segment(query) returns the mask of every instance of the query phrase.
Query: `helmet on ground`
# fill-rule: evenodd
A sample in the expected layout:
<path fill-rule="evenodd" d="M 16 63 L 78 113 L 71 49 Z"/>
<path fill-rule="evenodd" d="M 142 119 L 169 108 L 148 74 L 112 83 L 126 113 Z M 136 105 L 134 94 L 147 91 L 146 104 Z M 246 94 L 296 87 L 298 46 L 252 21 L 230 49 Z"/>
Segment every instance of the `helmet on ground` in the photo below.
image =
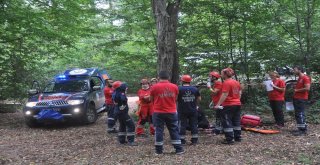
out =
<path fill-rule="evenodd" d="M 223 73 L 229 77 L 231 77 L 235 75 L 234 70 L 230 68 L 226 68 L 222 70 Z"/>
<path fill-rule="evenodd" d="M 210 72 L 209 75 L 217 78 L 218 79 L 221 77 L 219 73 L 214 71 L 212 72 Z"/>
<path fill-rule="evenodd" d="M 182 75 L 181 80 L 181 81 L 189 83 L 193 80 L 192 79 L 190 75 Z"/>
<path fill-rule="evenodd" d="M 120 81 L 116 81 L 112 84 L 112 88 L 115 89 L 119 88 L 121 86 L 122 82 Z"/>
<path fill-rule="evenodd" d="M 144 85 L 142 84 L 149 84 L 149 81 L 146 79 L 142 79 L 140 83 L 140 84 Z"/>

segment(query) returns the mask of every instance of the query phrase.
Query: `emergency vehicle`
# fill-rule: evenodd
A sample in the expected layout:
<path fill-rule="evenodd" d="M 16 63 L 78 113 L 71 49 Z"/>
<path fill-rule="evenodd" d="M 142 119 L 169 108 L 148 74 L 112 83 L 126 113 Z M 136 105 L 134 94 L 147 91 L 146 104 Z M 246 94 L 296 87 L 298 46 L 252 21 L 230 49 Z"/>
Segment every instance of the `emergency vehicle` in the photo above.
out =
<path fill-rule="evenodd" d="M 62 74 L 55 76 L 53 80 L 46 85 L 44 89 L 40 92 L 39 83 L 34 80 L 33 88 L 28 91 L 30 96 L 23 110 L 26 124 L 30 127 L 38 126 L 40 123 L 62 121 L 73 119 L 87 124 L 93 123 L 97 120 L 98 114 L 105 109 L 105 99 L 103 91 L 105 84 L 104 80 L 109 78 L 107 71 L 96 68 L 88 68 L 84 69 L 73 69 L 67 70 Z"/>

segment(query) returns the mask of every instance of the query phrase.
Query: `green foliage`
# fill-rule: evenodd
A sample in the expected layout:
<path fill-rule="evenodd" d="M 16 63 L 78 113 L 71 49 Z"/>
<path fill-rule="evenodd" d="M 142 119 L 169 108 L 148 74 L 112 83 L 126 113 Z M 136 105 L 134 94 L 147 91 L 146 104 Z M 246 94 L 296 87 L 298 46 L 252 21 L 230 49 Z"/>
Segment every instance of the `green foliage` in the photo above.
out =
<path fill-rule="evenodd" d="M 136 93 L 139 87 L 139 79 L 156 77 L 157 55 L 156 50 L 156 27 L 151 6 L 151 1 L 147 0 L 83 0 L 75 1 L 57 0 L 53 1 L 35 0 L 1 0 L 0 8 L 0 99 L 14 99 L 26 97 L 26 90 L 30 87 L 32 80 L 39 80 L 43 84 L 57 73 L 69 68 L 98 67 L 107 69 L 115 80 L 120 80 L 128 83 L 130 93 Z M 277 66 L 300 64 L 305 64 L 304 59 L 309 60 L 308 66 L 310 71 L 320 71 L 318 64 L 320 60 L 319 50 L 320 36 L 319 10 L 320 1 L 289 0 L 273 1 L 241 0 L 237 1 L 211 0 L 183 0 L 180 9 L 177 39 L 178 46 L 180 69 L 180 74 L 191 74 L 196 81 L 206 80 L 208 73 L 212 70 L 219 70 L 225 67 L 232 67 L 236 70 L 238 77 L 242 80 L 259 76 L 269 70 L 273 70 Z M 243 102 L 247 104 L 243 108 L 260 113 L 270 109 L 265 91 L 259 85 L 244 89 Z M 210 93 L 204 93 L 201 105 L 206 110 L 210 101 Z"/>
<path fill-rule="evenodd" d="M 60 54 L 61 50 L 71 47 L 76 40 L 81 36 L 87 35 L 87 19 L 93 16 L 92 1 L 86 0 L 76 2 L 60 0 L 54 1 L 41 1 L 5 0 L 0 2 L 0 59 L 0 80 L 0 99 L 11 99 L 24 98 L 26 95 L 26 90 L 31 81 L 37 79 L 43 79 L 42 75 L 45 75 L 46 69 L 51 70 L 50 65 L 53 60 L 58 57 L 63 55 Z"/>
<path fill-rule="evenodd" d="M 303 154 L 299 154 L 298 157 L 298 159 L 299 163 L 306 164 L 312 164 L 312 160 L 309 156 L 308 158 L 308 155 L 301 153 Z"/>

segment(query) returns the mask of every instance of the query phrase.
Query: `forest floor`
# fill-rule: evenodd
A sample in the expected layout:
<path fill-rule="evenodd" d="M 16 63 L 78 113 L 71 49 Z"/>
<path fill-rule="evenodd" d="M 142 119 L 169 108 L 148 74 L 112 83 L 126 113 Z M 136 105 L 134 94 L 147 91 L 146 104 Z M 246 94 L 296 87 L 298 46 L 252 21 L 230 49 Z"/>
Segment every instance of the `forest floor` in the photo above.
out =
<path fill-rule="evenodd" d="M 215 136 L 204 131 L 200 132 L 199 144 L 195 146 L 188 145 L 184 146 L 186 152 L 182 155 L 177 155 L 173 154 L 173 148 L 170 144 L 169 134 L 165 133 L 165 153 L 162 155 L 154 155 L 154 136 L 140 137 L 136 139 L 138 146 L 118 146 L 116 134 L 106 134 L 106 114 L 102 114 L 95 124 L 89 125 L 76 125 L 71 123 L 55 125 L 49 125 L 38 128 L 29 128 L 25 125 L 22 113 L 19 111 L 14 113 L 0 113 L 0 164 L 220 164 L 292 164 L 320 164 L 320 125 L 308 125 L 309 131 L 307 136 L 295 137 L 290 134 L 290 131 L 295 129 L 295 125 L 293 121 L 288 121 L 279 134 L 267 135 L 256 133 L 243 131 L 243 141 L 234 145 L 224 145 L 220 143 L 225 137 L 222 135 Z M 272 125 L 264 127 L 271 129 Z"/>

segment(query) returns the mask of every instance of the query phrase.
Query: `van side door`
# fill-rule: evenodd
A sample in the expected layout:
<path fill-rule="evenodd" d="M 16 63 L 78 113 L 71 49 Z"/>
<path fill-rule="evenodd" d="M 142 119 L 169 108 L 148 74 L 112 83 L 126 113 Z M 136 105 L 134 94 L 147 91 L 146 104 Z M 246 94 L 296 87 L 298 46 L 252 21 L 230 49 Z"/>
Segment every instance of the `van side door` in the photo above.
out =
<path fill-rule="evenodd" d="M 90 88 L 92 89 L 89 89 L 93 92 L 93 96 L 96 107 L 96 109 L 98 109 L 104 106 L 105 101 L 104 92 L 103 94 L 103 89 L 104 85 L 102 81 L 99 77 L 93 76 L 92 78 L 91 76 L 90 83 Z"/>

